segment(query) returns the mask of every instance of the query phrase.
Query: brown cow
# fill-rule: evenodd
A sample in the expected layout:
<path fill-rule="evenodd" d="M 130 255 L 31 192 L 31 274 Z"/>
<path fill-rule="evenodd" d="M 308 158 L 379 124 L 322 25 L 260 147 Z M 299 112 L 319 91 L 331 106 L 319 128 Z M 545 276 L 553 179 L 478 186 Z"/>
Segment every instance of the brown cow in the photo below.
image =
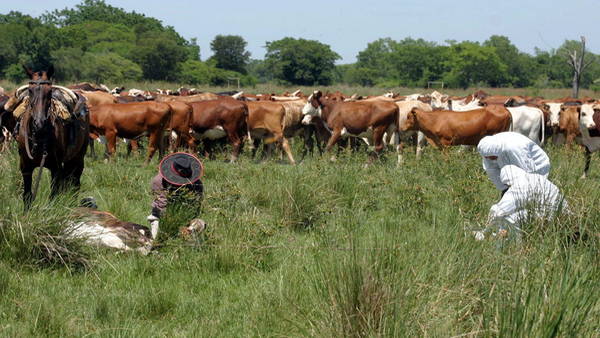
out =
<path fill-rule="evenodd" d="M 221 97 L 219 95 L 211 93 L 200 93 L 200 94 L 185 96 L 181 96 L 165 95 L 157 94 L 154 99 L 158 102 L 163 102 L 176 101 L 188 103 L 203 101 L 208 100 L 215 100 Z"/>
<path fill-rule="evenodd" d="M 96 91 L 109 92 L 108 88 L 104 85 L 100 85 L 100 87 L 97 87 L 93 85 L 88 82 L 82 82 L 84 83 L 74 84 L 66 87 L 72 90 L 93 91 L 91 92 Z"/>
<path fill-rule="evenodd" d="M 168 104 L 153 102 L 138 102 L 140 103 L 117 104 L 109 104 L 90 107 L 90 132 L 96 135 L 105 135 L 107 142 L 108 154 L 110 158 L 116 152 L 116 137 L 131 139 L 135 139 L 147 134 L 149 138 L 148 147 L 148 154 L 145 162 L 147 165 L 158 148 L 161 150 L 162 136 L 165 129 L 168 125 L 171 117 L 171 108 Z"/>
<path fill-rule="evenodd" d="M 324 98 L 320 91 L 315 91 L 309 98 L 303 110 L 304 115 L 303 124 L 311 124 L 313 117 L 319 117 L 316 122 L 321 124 L 326 128 L 331 130 L 332 134 L 326 146 L 326 151 L 330 151 L 333 146 L 344 136 L 357 136 L 367 140 L 369 144 L 374 144 L 374 153 L 371 159 L 375 156 L 379 156 L 384 147 L 383 138 L 385 133 L 393 134 L 398 132 L 399 120 L 399 111 L 398 107 L 395 103 L 382 100 L 349 102 L 338 102 Z M 400 162 L 400 155 L 397 160 Z"/>
<path fill-rule="evenodd" d="M 83 95 L 86 99 L 86 104 L 90 107 L 105 104 L 109 104 L 118 103 L 117 98 L 112 95 L 108 93 L 100 91 L 82 91 L 78 93 Z"/>
<path fill-rule="evenodd" d="M 511 115 L 507 109 L 500 105 L 462 112 L 452 111 L 440 111 L 426 112 L 414 107 L 404 123 L 401 127 L 401 131 L 414 130 L 419 130 L 439 148 L 455 145 L 477 145 L 483 136 L 491 135 L 508 130 L 511 124 Z"/>
<path fill-rule="evenodd" d="M 580 128 L 579 123 L 579 115 L 581 111 L 581 105 L 574 102 L 564 103 L 561 107 L 559 115 L 558 132 L 564 134 L 567 146 L 572 146 L 572 145 L 576 138 L 581 136 Z"/>
<path fill-rule="evenodd" d="M 182 102 L 173 101 L 167 103 L 171 108 L 172 113 L 169 125 L 167 130 L 171 132 L 171 138 L 170 151 L 174 151 L 183 145 L 187 145 L 189 147 L 193 142 L 190 133 L 190 125 L 192 118 L 193 109 L 190 105 Z"/>
<path fill-rule="evenodd" d="M 189 103 L 193 110 L 190 128 L 195 138 L 203 141 L 206 150 L 210 153 L 212 141 L 227 136 L 227 137 L 233 148 L 230 160 L 232 162 L 236 161 L 243 145 L 243 139 L 247 132 L 246 121 L 248 114 L 248 108 L 245 103 L 228 97 L 223 97 L 218 100 L 213 100 Z"/>
<path fill-rule="evenodd" d="M 259 101 L 253 102 L 251 101 L 246 103 L 248 107 L 248 117 L 247 121 L 249 136 L 256 141 L 254 152 L 256 152 L 257 139 L 264 139 L 264 144 L 275 143 L 280 144 L 287 156 L 291 164 L 296 164 L 287 140 L 284 136 L 284 128 L 285 108 L 279 103 L 268 101 Z"/>

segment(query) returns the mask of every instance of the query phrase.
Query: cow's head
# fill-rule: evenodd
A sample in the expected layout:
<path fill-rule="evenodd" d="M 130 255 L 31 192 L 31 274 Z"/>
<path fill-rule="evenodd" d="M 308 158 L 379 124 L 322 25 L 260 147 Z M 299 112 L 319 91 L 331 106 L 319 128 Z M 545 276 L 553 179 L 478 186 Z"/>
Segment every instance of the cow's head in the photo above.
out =
<path fill-rule="evenodd" d="M 554 128 L 559 126 L 559 121 L 560 115 L 562 108 L 562 103 L 549 102 L 542 105 L 546 107 L 549 114 L 549 120 L 548 122 L 550 127 Z"/>
<path fill-rule="evenodd" d="M 413 107 L 409 113 L 407 115 L 406 120 L 401 123 L 400 128 L 401 131 L 404 132 L 411 130 L 417 130 L 417 116 L 418 109 L 417 107 Z"/>
<path fill-rule="evenodd" d="M 584 104 L 578 107 L 579 116 L 579 120 L 580 126 L 586 129 L 594 129 L 596 128 L 596 124 L 594 121 L 593 117 L 594 113 L 593 106 L 592 104 Z"/>
<path fill-rule="evenodd" d="M 314 93 L 309 96 L 306 103 L 303 108 L 302 112 L 304 116 L 302 120 L 302 124 L 306 125 L 311 124 L 312 118 L 316 116 L 321 117 L 322 111 L 322 104 L 320 100 L 322 96 L 322 91 L 314 91 Z"/>

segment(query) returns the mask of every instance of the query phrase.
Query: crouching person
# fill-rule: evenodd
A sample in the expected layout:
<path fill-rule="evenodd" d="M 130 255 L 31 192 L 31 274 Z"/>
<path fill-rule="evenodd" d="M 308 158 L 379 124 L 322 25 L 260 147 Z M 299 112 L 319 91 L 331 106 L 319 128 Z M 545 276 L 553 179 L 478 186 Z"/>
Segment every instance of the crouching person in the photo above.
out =
<path fill-rule="evenodd" d="M 528 173 L 524 170 L 514 165 L 506 165 L 500 171 L 500 182 L 508 188 L 498 203 L 494 204 L 490 209 L 486 230 L 482 232 L 475 232 L 476 238 L 480 240 L 485 238 L 486 231 L 499 238 L 510 238 L 520 240 L 523 226 L 537 219 L 544 219 L 551 220 L 560 212 L 567 209 L 567 204 L 558 188 L 543 175 Z"/>
<path fill-rule="evenodd" d="M 203 173 L 203 166 L 199 159 L 190 154 L 181 152 L 169 155 L 162 160 L 159 166 L 159 173 L 151 180 L 151 189 L 154 196 L 151 213 L 147 218 L 150 223 L 152 238 L 156 239 L 159 229 L 159 223 L 168 218 L 171 226 L 187 225 L 180 232 L 185 233 L 204 230 L 205 222 L 196 218 L 199 214 L 203 192 L 203 186 L 200 179 Z M 168 231 L 173 229 L 163 229 Z"/>

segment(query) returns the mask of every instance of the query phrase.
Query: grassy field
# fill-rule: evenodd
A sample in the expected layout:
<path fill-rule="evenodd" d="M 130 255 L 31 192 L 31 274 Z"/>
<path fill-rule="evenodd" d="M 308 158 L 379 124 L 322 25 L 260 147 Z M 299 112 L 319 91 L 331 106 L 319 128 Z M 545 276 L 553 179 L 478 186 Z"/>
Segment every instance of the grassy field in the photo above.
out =
<path fill-rule="evenodd" d="M 0 331 L 3 336 L 344 336 L 511 336 L 515 337 L 600 336 L 600 243 L 596 234 L 600 233 L 600 165 L 595 155 L 589 180 L 580 180 L 583 157 L 580 149 L 549 148 L 553 167 L 550 177 L 565 193 L 574 213 L 553 224 L 531 224 L 523 244 L 500 247 L 493 241 L 475 242 L 468 230 L 480 226 L 498 195 L 482 169 L 476 152 L 452 150 L 448 157 L 428 148 L 420 162 L 408 155 L 404 166 L 397 168 L 392 158 L 364 169 L 366 153 L 343 153 L 335 164 L 316 156 L 294 167 L 274 160 L 258 163 L 244 155 L 237 164 L 224 163 L 225 152 L 216 160 L 206 161 L 205 198 L 201 217 L 209 223 L 204 242 L 194 246 L 173 240 L 149 256 L 71 247 L 86 254 L 90 263 L 87 269 L 59 265 L 42 253 L 36 238 L 63 227 L 78 196 L 68 196 L 48 201 L 48 172 L 44 173 L 40 194 L 29 214 L 23 216 L 16 151 L 0 154 L 3 179 L 0 185 Z M 112 164 L 87 158 L 80 196 L 95 196 L 101 209 L 126 220 L 144 224 L 150 205 L 149 181 L 156 171 L 156 161 L 144 168 L 141 158 L 119 158 Z M 574 227 L 590 237 L 586 241 L 570 242 L 568 237 Z"/>

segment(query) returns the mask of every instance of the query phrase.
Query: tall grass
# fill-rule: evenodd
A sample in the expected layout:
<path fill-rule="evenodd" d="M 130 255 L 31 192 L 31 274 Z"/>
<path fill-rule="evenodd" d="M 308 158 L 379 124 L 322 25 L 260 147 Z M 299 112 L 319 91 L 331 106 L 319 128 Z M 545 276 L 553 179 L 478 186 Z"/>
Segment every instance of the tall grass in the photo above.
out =
<path fill-rule="evenodd" d="M 0 216 L 4 236 L 0 249 L 0 329 L 4 335 L 205 336 L 596 336 L 600 334 L 599 270 L 600 174 L 593 164 L 589 180 L 578 180 L 584 162 L 581 151 L 548 147 L 553 167 L 550 177 L 565 194 L 574 213 L 552 224 L 535 224 L 522 244 L 499 247 L 494 241 L 474 241 L 469 230 L 480 225 L 499 196 L 481 168 L 480 159 L 475 152 L 451 150 L 448 157 L 428 148 L 418 162 L 411 153 L 399 169 L 393 161 L 383 161 L 365 168 L 366 153 L 343 153 L 335 164 L 317 155 L 294 167 L 271 159 L 259 164 L 244 154 L 236 164 L 224 163 L 226 152 L 207 162 L 201 216 L 208 224 L 206 240 L 196 247 L 173 243 L 146 257 L 100 250 L 84 251 L 91 267 L 78 270 L 69 265 L 37 264 L 33 241 L 37 229 L 59 229 L 69 220 L 70 210 L 80 196 L 96 196 L 100 208 L 126 220 L 143 224 L 150 211 L 150 180 L 156 173 L 156 160 L 145 168 L 141 157 L 127 159 L 121 154 L 110 164 L 88 158 L 79 195 L 49 200 L 48 172 L 43 175 L 41 190 L 30 214 L 23 215 L 19 189 L 20 181 L 15 150 L 0 155 L 0 167 L 4 178 L 0 183 Z M 573 228 L 581 233 L 580 240 L 569 237 Z"/>

